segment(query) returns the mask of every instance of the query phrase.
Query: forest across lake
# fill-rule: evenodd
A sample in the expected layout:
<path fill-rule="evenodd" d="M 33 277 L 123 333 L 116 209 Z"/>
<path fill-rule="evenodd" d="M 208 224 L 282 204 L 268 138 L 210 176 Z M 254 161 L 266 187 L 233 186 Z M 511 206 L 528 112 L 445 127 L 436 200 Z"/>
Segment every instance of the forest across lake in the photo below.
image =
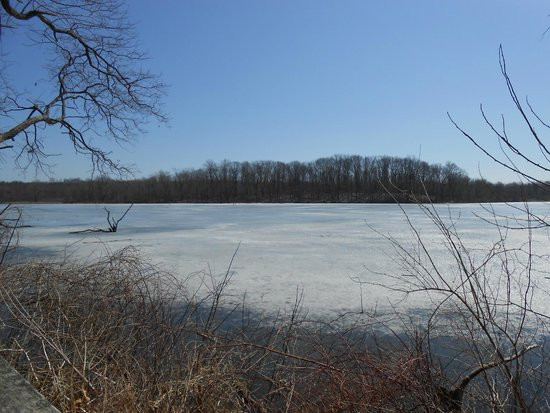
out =
<path fill-rule="evenodd" d="M 433 164 L 409 157 L 335 155 L 310 162 L 292 162 L 258 161 L 254 162 L 208 161 L 202 168 L 182 170 L 174 173 L 160 172 L 148 178 L 132 179 L 114 179 L 104 176 L 86 180 L 74 179 L 45 182 L 0 182 L 0 199 L 4 202 L 110 203 L 154 203 L 177 202 L 222 203 L 245 202 L 268 202 L 272 203 L 291 202 L 359 202 L 363 203 L 429 201 L 438 203 L 447 202 L 483 202 L 544 201 L 550 199 L 550 193 L 542 185 L 513 183 L 492 183 L 484 179 L 471 179 L 462 168 L 448 161 L 445 165 Z"/>

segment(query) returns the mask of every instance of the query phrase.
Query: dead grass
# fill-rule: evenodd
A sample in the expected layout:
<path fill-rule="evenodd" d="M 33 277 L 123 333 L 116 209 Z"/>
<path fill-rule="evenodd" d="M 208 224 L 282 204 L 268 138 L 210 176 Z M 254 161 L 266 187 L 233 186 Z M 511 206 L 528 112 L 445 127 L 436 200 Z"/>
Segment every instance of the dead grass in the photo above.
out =
<path fill-rule="evenodd" d="M 235 374 L 229 374 L 232 365 L 204 355 L 199 342 L 191 336 L 196 326 L 193 317 L 201 303 L 188 296 L 184 286 L 171 276 L 139 260 L 131 250 L 126 249 L 92 265 L 60 264 L 32 264 L 3 267 L 0 271 L 2 310 L 2 354 L 21 372 L 55 405 L 63 411 L 172 411 L 197 406 L 211 406 L 220 411 L 233 411 L 237 405 L 237 399 L 231 389 L 236 387 Z M 202 393 L 201 387 L 210 387 L 211 396 Z"/>
<path fill-rule="evenodd" d="M 345 334 L 324 333 L 301 315 L 298 299 L 294 311 L 287 317 L 269 321 L 253 319 L 241 308 L 223 309 L 223 286 L 227 281 L 227 274 L 209 294 L 198 299 L 176 278 L 142 261 L 133 249 L 126 249 L 88 265 L 68 262 L 0 266 L 1 332 L 0 353 L 62 412 L 174 412 L 213 412 L 322 411 L 332 412 L 406 410 L 417 404 L 432 405 L 438 378 L 437 374 L 421 351 L 392 351 L 385 354 L 370 353 L 362 341 Z M 239 324 L 222 323 L 239 313 Z"/>

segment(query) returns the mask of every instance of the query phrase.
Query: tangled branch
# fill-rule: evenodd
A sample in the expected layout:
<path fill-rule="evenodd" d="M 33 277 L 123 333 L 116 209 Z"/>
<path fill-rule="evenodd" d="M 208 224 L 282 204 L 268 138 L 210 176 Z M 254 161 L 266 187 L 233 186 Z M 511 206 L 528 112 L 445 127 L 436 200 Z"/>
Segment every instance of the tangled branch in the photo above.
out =
<path fill-rule="evenodd" d="M 126 168 L 113 159 L 110 152 L 93 142 L 94 137 L 109 137 L 119 143 L 127 142 L 138 132 L 143 132 L 144 123 L 151 117 L 161 121 L 166 120 L 160 108 L 160 101 L 165 89 L 157 77 L 141 68 L 145 55 L 138 51 L 132 26 L 126 21 L 126 14 L 122 2 L 116 0 L 104 1 L 99 0 L 49 1 L 35 0 L 24 3 L 0 0 L 0 18 L 10 24 L 3 27 L 16 27 L 25 24 L 37 29 L 33 41 L 37 44 L 50 46 L 50 52 L 53 58 L 50 69 L 52 86 L 49 98 L 45 99 L 20 93 L 7 93 L 0 95 L 0 128 L 0 149 L 18 148 L 17 161 L 26 161 L 26 165 L 35 162 L 40 164 L 47 155 L 44 149 L 45 132 L 52 126 L 58 126 L 63 134 L 68 137 L 77 153 L 86 155 L 91 159 L 94 169 L 124 172 Z"/>

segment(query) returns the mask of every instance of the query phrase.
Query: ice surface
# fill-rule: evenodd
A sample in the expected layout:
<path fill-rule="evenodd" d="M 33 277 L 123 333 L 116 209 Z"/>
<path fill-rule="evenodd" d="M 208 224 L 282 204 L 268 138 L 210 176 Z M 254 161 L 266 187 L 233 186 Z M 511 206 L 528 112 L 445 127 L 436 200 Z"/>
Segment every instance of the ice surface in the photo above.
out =
<path fill-rule="evenodd" d="M 242 300 L 245 293 L 248 304 L 257 309 L 267 311 L 288 310 L 295 301 L 297 289 L 304 294 L 303 305 L 311 314 L 326 316 L 364 308 L 387 308 L 396 303 L 414 309 L 426 307 L 429 301 L 425 294 L 413 294 L 401 303 L 402 295 L 375 284 L 392 284 L 387 275 L 401 275 L 404 271 L 391 244 L 380 234 L 389 234 L 414 252 L 418 245 L 402 211 L 397 205 L 383 204 L 155 204 L 135 205 L 120 225 L 117 233 L 70 234 L 69 232 L 93 227 L 106 228 L 105 212 L 102 205 L 62 204 L 21 205 L 24 224 L 32 226 L 21 231 L 19 255 L 23 259 L 29 256 L 56 257 L 90 257 L 130 245 L 137 247 L 149 260 L 183 277 L 203 270 L 218 276 L 225 273 L 235 250 L 240 246 L 231 269 L 234 273 L 228 292 L 232 300 Z M 438 206 L 437 210 L 450 225 L 452 221 L 469 248 L 474 248 L 474 259 L 480 259 L 499 235 L 496 227 L 480 219 L 475 215 L 489 216 L 482 205 L 455 204 L 448 206 Z M 408 205 L 403 207 L 440 267 L 452 275 L 456 270 L 456 264 L 449 255 L 436 227 L 417 205 Z M 533 307 L 550 314 L 550 301 L 544 291 L 548 290 L 548 281 L 542 264 L 536 278 L 539 295 L 535 295 Z M 547 229 L 534 231 L 534 247 L 540 255 L 550 252 Z M 507 234 L 509 246 L 526 246 L 528 232 L 511 230 Z M 533 211 L 543 215 L 549 212 L 550 207 L 544 203 L 529 204 Z M 492 205 L 498 213 L 524 215 L 506 205 Z M 128 205 L 108 205 L 116 217 L 126 209 Z M 357 281 L 369 282 L 360 286 Z"/>

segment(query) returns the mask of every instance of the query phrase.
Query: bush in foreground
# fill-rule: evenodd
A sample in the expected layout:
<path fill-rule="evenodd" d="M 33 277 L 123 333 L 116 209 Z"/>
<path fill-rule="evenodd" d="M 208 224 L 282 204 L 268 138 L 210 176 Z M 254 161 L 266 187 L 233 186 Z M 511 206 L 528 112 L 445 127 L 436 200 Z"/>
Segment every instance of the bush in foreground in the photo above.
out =
<path fill-rule="evenodd" d="M 373 342 L 366 333 L 359 334 L 357 330 L 339 331 L 331 326 L 309 322 L 299 314 L 299 301 L 289 317 L 261 321 L 238 309 L 221 309 L 222 291 L 216 287 L 200 300 L 187 290 L 185 284 L 139 259 L 132 249 L 126 249 L 91 264 L 47 263 L 1 266 L 0 271 L 2 328 L 0 353 L 49 400 L 62 411 L 228 411 L 347 411 L 406 410 L 416 406 L 437 407 L 440 375 L 421 348 L 398 348 L 394 345 L 376 345 L 376 352 L 367 350 Z"/>

